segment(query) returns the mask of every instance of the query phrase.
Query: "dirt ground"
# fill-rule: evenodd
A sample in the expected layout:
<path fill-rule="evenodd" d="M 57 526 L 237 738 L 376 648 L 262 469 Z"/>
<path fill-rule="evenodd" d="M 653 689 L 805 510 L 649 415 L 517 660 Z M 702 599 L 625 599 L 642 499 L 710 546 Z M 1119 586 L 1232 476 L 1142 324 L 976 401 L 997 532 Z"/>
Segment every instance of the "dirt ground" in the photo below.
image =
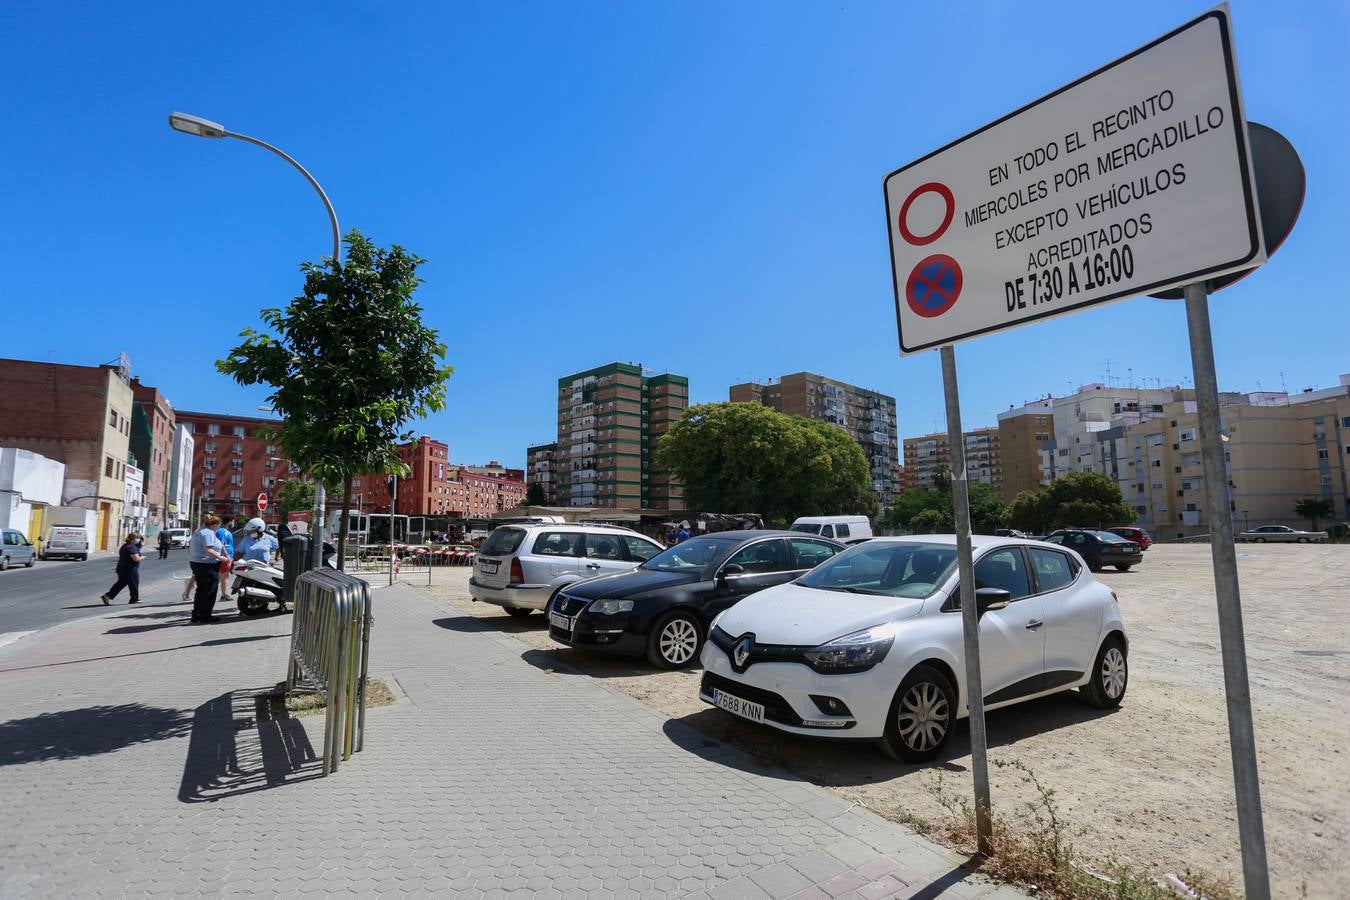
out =
<path fill-rule="evenodd" d="M 1242 883 L 1213 583 L 1208 545 L 1158 545 L 1134 571 L 1099 575 L 1119 595 L 1131 641 L 1129 690 L 1121 709 L 1103 713 L 1067 693 L 988 714 L 990 761 L 1021 761 L 1054 792 L 1060 813 L 1073 827 L 1072 841 L 1087 860 L 1119 859 L 1158 874 L 1197 869 Z M 1310 897 L 1342 896 L 1350 874 L 1350 614 L 1350 548 L 1332 545 L 1238 545 L 1238 557 L 1270 869 L 1275 896 L 1298 896 L 1304 883 Z M 456 612 L 442 623 L 448 627 L 501 630 L 523 641 L 522 659 L 562 677 L 594 676 L 664 713 L 891 818 L 939 820 L 946 814 L 933 796 L 939 774 L 952 796 L 970 797 L 968 734 L 963 723 L 940 764 L 918 767 L 891 762 L 869 746 L 796 738 L 740 721 L 697 700 L 698 671 L 658 672 L 641 661 L 615 660 L 571 650 L 550 641 L 542 614 L 516 621 L 494 607 L 469 601 L 467 567 L 439 571 L 432 591 Z M 991 792 L 996 815 L 1017 815 L 1035 795 L 1016 770 L 991 768 Z"/>

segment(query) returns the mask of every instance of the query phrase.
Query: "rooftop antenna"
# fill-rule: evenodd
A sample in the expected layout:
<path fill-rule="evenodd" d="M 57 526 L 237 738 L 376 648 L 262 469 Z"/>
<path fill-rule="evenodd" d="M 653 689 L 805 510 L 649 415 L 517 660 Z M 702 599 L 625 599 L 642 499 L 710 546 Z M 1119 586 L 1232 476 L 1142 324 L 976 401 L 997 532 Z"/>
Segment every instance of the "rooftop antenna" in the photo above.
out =
<path fill-rule="evenodd" d="M 1105 360 L 1106 381 L 1108 386 L 1113 386 L 1111 370 L 1111 361 L 1109 358 Z"/>
<path fill-rule="evenodd" d="M 1283 392 L 1287 395 L 1288 393 L 1287 384 L 1285 380 L 1285 373 L 1282 371 L 1280 371 L 1281 385 Z"/>

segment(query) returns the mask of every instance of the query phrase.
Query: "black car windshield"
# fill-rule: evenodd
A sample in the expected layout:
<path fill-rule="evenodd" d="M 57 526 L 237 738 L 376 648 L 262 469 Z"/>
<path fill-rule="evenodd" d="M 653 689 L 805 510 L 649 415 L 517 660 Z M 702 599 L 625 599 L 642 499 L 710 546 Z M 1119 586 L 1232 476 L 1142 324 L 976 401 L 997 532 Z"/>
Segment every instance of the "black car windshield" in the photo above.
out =
<path fill-rule="evenodd" d="M 915 599 L 930 597 L 950 576 L 956 565 L 955 546 L 915 542 L 871 541 L 855 546 L 825 562 L 797 581 L 799 585 L 833 591 Z"/>
<path fill-rule="evenodd" d="M 699 572 L 719 561 L 737 542 L 725 538 L 709 536 L 692 538 L 668 548 L 645 562 L 639 568 L 646 570 L 689 573 Z"/>
<path fill-rule="evenodd" d="M 1092 534 L 1102 541 L 1108 543 L 1132 543 L 1129 540 L 1111 532 L 1099 531 L 1092 532 Z"/>

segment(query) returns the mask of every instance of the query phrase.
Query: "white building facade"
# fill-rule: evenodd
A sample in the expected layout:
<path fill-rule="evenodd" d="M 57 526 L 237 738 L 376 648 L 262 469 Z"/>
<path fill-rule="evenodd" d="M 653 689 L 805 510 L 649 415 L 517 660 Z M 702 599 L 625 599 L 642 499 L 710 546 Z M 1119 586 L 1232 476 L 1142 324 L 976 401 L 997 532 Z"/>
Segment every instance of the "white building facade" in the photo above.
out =
<path fill-rule="evenodd" d="M 144 470 L 127 463 L 125 470 L 121 529 L 119 535 L 119 545 L 126 535 L 135 532 L 145 536 L 148 508 L 144 492 Z"/>
<path fill-rule="evenodd" d="M 193 433 L 187 425 L 180 424 L 175 427 L 170 474 L 169 503 L 169 520 L 179 527 L 191 527 L 193 468 L 193 457 L 195 445 Z"/>
<path fill-rule="evenodd" d="M 0 527 L 23 531 L 32 543 L 38 544 L 43 532 L 46 510 L 60 505 L 66 468 L 64 464 L 31 451 L 14 448 L 0 448 Z"/>

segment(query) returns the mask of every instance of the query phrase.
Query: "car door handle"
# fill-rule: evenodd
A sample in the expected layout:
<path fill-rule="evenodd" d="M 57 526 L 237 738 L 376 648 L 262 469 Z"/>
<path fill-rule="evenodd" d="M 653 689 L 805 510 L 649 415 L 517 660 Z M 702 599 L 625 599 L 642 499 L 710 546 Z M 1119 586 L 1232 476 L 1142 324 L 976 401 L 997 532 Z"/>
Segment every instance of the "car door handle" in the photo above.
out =
<path fill-rule="evenodd" d="M 587 563 L 584 567 L 591 569 L 599 569 L 600 565 L 597 563 Z"/>
<path fill-rule="evenodd" d="M 1035 630 L 1041 628 L 1043 625 L 1043 621 L 1039 620 L 1029 620 L 1025 627 L 1029 630 Z"/>

